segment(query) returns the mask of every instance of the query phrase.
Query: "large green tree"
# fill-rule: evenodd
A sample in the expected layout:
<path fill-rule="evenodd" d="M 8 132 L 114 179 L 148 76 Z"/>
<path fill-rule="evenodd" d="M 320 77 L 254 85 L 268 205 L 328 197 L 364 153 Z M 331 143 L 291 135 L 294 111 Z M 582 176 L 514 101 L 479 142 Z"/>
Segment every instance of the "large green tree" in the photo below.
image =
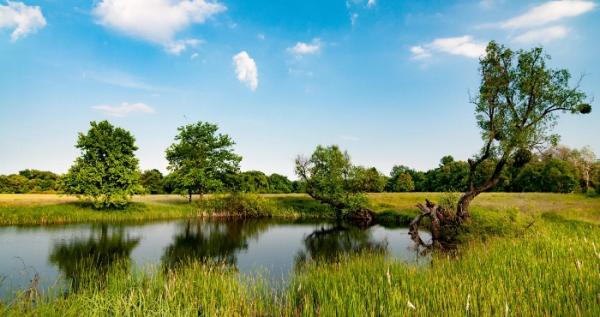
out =
<path fill-rule="evenodd" d="M 591 106 L 586 103 L 586 94 L 579 89 L 578 83 L 574 87 L 570 83 L 571 75 L 567 69 L 551 69 L 546 65 L 549 58 L 542 48 L 514 51 L 492 41 L 488 44 L 485 54 L 480 60 L 480 68 L 481 82 L 478 94 L 472 99 L 475 109 L 475 114 L 484 144 L 479 154 L 468 160 L 469 169 L 467 177 L 467 189 L 457 202 L 455 212 L 447 210 L 429 201 L 418 205 L 421 212 L 411 223 L 411 234 L 417 242 L 422 242 L 418 236 L 418 226 L 423 217 L 431 218 L 430 231 L 435 242 L 447 237 L 444 228 L 448 226 L 458 226 L 470 217 L 469 208 L 471 202 L 478 195 L 495 187 L 499 181 L 505 168 L 515 162 L 515 158 L 520 151 L 535 149 L 557 141 L 558 137 L 550 133 L 557 122 L 557 113 L 591 113 Z M 476 182 L 476 177 L 481 165 L 488 161 L 494 162 L 493 172 L 487 177 Z"/>
<path fill-rule="evenodd" d="M 198 122 L 178 128 L 178 133 L 173 144 L 166 151 L 166 157 L 169 163 L 168 169 L 172 172 L 170 176 L 172 183 L 177 191 L 188 195 L 189 202 L 191 202 L 193 193 L 201 196 L 205 193 L 222 189 L 227 175 L 238 173 L 241 157 L 235 154 L 233 150 L 234 141 L 228 135 L 217 133 L 218 125 L 204 122 Z"/>
<path fill-rule="evenodd" d="M 77 195 L 85 199 L 91 200 L 96 208 L 120 208 L 126 206 L 133 194 L 140 192 L 138 161 L 134 153 L 137 149 L 134 138 L 130 132 L 121 128 L 113 126 L 107 121 L 91 122 L 91 129 L 85 134 L 79 133 L 78 140 L 76 146 L 81 153 L 62 180 L 64 193 Z"/>
<path fill-rule="evenodd" d="M 332 206 L 338 213 L 339 217 L 357 218 L 371 222 L 374 213 L 366 207 L 366 197 L 363 192 L 357 191 L 352 185 L 354 181 L 352 172 L 355 167 L 351 163 L 350 158 L 347 152 L 342 152 L 337 145 L 333 145 L 325 148 L 319 144 L 309 159 L 301 156 L 296 159 L 295 164 L 296 173 L 305 184 L 305 190 L 311 197 L 321 202 Z"/>

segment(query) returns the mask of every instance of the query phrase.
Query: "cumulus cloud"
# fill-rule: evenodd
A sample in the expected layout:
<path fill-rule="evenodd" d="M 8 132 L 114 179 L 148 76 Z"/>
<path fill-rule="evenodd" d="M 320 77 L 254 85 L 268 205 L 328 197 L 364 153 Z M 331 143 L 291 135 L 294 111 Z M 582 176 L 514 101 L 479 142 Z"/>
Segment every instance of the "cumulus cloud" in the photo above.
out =
<path fill-rule="evenodd" d="M 423 59 L 431 57 L 435 51 L 454 55 L 458 55 L 470 58 L 477 58 L 485 53 L 486 43 L 480 42 L 475 42 L 471 36 L 466 35 L 459 37 L 439 38 L 429 43 L 422 45 L 414 46 L 410 48 L 412 54 L 414 59 Z"/>
<path fill-rule="evenodd" d="M 258 86 L 258 73 L 257 66 L 254 60 L 249 55 L 246 51 L 242 51 L 232 57 L 237 77 L 239 81 L 245 84 L 254 92 Z"/>
<path fill-rule="evenodd" d="M 532 44 L 545 43 L 566 37 L 570 31 L 566 27 L 562 26 L 553 26 L 549 27 L 528 31 L 513 38 L 513 42 L 524 44 Z"/>
<path fill-rule="evenodd" d="M 162 45 L 168 53 L 179 54 L 189 46 L 199 45 L 199 40 L 194 39 L 176 40 L 176 34 L 193 24 L 201 24 L 213 16 L 226 10 L 225 6 L 217 2 L 210 2 L 203 0 L 101 0 L 94 9 L 94 13 L 101 25 L 133 37 Z"/>
<path fill-rule="evenodd" d="M 294 55 L 299 56 L 313 54 L 320 52 L 322 45 L 321 41 L 317 38 L 314 38 L 311 43 L 299 42 L 297 42 L 294 46 L 287 49 L 288 52 Z"/>
<path fill-rule="evenodd" d="M 116 117 L 125 117 L 133 113 L 155 113 L 154 109 L 147 105 L 143 103 L 136 103 L 130 104 L 125 102 L 120 105 L 115 106 L 109 105 L 100 105 L 94 106 L 91 108 L 106 115 Z"/>
<path fill-rule="evenodd" d="M 533 7 L 523 14 L 497 24 L 502 28 L 509 29 L 514 29 L 541 26 L 549 23 L 558 21 L 562 19 L 581 15 L 590 11 L 596 7 L 596 3 L 591 1 L 577 0 L 566 0 L 562 1 L 550 1 L 540 5 Z"/>
<path fill-rule="evenodd" d="M 46 26 L 46 21 L 39 6 L 28 6 L 21 2 L 16 2 L 8 1 L 6 5 L 0 5 L 0 28 L 6 28 L 13 29 L 11 36 L 11 41 L 15 42 L 19 39 L 37 31 L 38 30 Z"/>
<path fill-rule="evenodd" d="M 367 4 L 367 8 L 368 7 L 370 8 L 375 6 L 376 4 L 376 0 L 368 0 Z"/>

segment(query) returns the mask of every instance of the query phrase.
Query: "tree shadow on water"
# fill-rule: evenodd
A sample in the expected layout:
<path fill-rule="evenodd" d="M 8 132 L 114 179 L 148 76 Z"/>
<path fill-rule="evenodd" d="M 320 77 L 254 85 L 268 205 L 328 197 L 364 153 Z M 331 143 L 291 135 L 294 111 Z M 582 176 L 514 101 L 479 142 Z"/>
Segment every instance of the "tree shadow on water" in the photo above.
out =
<path fill-rule="evenodd" d="M 104 224 L 92 229 L 90 236 L 86 239 L 74 239 L 66 243 L 56 243 L 50 255 L 49 260 L 52 264 L 55 264 L 63 275 L 70 283 L 70 291 L 77 292 L 80 288 L 89 287 L 102 287 L 105 283 L 107 274 L 114 269 L 129 270 L 131 263 L 130 255 L 132 251 L 139 243 L 140 238 L 131 238 L 124 234 L 124 227 L 119 227 L 114 230 L 109 230 L 109 226 Z"/>

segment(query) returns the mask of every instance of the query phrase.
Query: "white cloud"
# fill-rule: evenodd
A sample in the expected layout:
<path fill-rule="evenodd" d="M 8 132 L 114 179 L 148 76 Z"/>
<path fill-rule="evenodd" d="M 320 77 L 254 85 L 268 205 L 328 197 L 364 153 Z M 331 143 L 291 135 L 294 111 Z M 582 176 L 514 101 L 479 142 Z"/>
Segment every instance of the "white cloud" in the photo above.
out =
<path fill-rule="evenodd" d="M 355 25 L 359 16 L 357 13 L 353 13 L 350 15 L 351 25 L 353 26 Z"/>
<path fill-rule="evenodd" d="M 241 52 L 233 56 L 233 60 L 237 77 L 240 82 L 244 83 L 254 92 L 258 86 L 258 73 L 257 66 L 254 60 L 250 57 L 246 51 L 241 51 Z"/>
<path fill-rule="evenodd" d="M 11 36 L 11 41 L 16 41 L 21 38 L 26 36 L 31 33 L 34 33 L 38 30 L 46 26 L 46 21 L 39 6 L 28 6 L 21 2 L 16 2 L 8 1 L 6 5 L 0 5 L 0 28 L 8 28 L 13 29 Z"/>
<path fill-rule="evenodd" d="M 530 44 L 547 43 L 559 39 L 566 37 L 570 31 L 566 27 L 560 26 L 554 26 L 528 31 L 513 38 L 513 42 L 524 44 Z"/>
<path fill-rule="evenodd" d="M 540 5 L 533 7 L 523 14 L 497 24 L 502 28 L 509 29 L 514 29 L 532 27 L 538 26 L 558 21 L 565 18 L 577 16 L 588 12 L 597 6 L 593 1 L 574 0 L 566 0 L 562 1 L 550 1 Z"/>
<path fill-rule="evenodd" d="M 189 47 L 195 47 L 203 43 L 203 41 L 202 40 L 194 39 L 186 39 L 184 40 L 178 40 L 165 44 L 165 50 L 170 53 L 176 55 L 178 55 Z"/>
<path fill-rule="evenodd" d="M 374 7 L 376 4 L 376 0 L 368 0 L 367 5 L 368 8 Z"/>
<path fill-rule="evenodd" d="M 155 113 L 154 109 L 147 105 L 143 103 L 136 103 L 130 104 L 125 102 L 120 105 L 116 106 L 108 105 L 100 105 L 94 106 L 91 108 L 109 116 L 120 117 L 125 117 L 130 114 L 135 112 L 146 113 Z"/>
<path fill-rule="evenodd" d="M 294 46 L 287 49 L 288 52 L 297 56 L 313 54 L 319 53 L 322 47 L 322 45 L 321 41 L 317 38 L 314 38 L 311 43 L 299 42 L 297 42 Z"/>
<path fill-rule="evenodd" d="M 197 59 L 199 56 L 199 54 L 197 53 L 193 53 L 190 57 L 191 60 Z"/>
<path fill-rule="evenodd" d="M 130 36 L 154 43 L 162 45 L 168 53 L 178 54 L 185 50 L 187 46 L 193 46 L 199 44 L 196 39 L 179 40 L 175 38 L 178 33 L 192 24 L 201 24 L 211 17 L 226 10 L 225 6 L 217 2 L 208 2 L 204 0 L 101 0 L 95 8 L 94 12 L 100 24 Z"/>
<path fill-rule="evenodd" d="M 410 49 L 414 59 L 423 59 L 431 57 L 434 52 L 439 52 L 462 56 L 470 58 L 477 58 L 485 53 L 486 43 L 480 42 L 475 42 L 471 36 L 467 35 L 461 37 L 439 38 L 427 44 L 411 47 Z"/>

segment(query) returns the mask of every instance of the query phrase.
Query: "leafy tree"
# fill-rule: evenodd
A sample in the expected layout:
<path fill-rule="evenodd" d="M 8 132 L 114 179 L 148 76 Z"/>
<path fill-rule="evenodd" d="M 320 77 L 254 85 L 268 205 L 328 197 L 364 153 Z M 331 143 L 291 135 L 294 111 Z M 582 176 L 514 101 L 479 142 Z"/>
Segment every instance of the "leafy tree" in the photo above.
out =
<path fill-rule="evenodd" d="M 140 183 L 148 194 L 160 194 L 164 192 L 163 185 L 163 181 L 164 177 L 160 171 L 156 169 L 147 170 L 142 173 L 140 179 Z"/>
<path fill-rule="evenodd" d="M 290 193 L 294 191 L 293 184 L 287 177 L 279 174 L 274 173 L 270 175 L 268 179 L 269 187 L 269 192 L 274 193 Z"/>
<path fill-rule="evenodd" d="M 78 140 L 76 146 L 81 153 L 62 180 L 63 188 L 65 193 L 72 194 L 91 200 L 96 208 L 121 208 L 127 205 L 132 195 L 140 192 L 138 161 L 134 153 L 137 149 L 134 138 L 131 133 L 121 128 L 115 127 L 107 121 L 91 122 L 91 127 L 87 134 L 79 133 Z"/>
<path fill-rule="evenodd" d="M 382 192 L 384 189 L 387 181 L 386 177 L 379 172 L 375 167 L 370 168 L 366 168 L 361 166 L 356 166 L 351 169 L 351 174 L 350 190 L 354 192 Z"/>
<path fill-rule="evenodd" d="M 543 160 L 532 162 L 523 168 L 513 181 L 512 190 L 526 192 L 549 192 L 568 193 L 574 191 L 578 185 L 576 169 L 571 162 L 552 157 L 548 157 Z"/>
<path fill-rule="evenodd" d="M 475 114 L 484 144 L 480 153 L 468 161 L 469 169 L 467 179 L 467 189 L 458 202 L 454 214 L 428 201 L 425 205 L 419 204 L 422 213 L 413 220 L 410 231 L 415 240 L 422 242 L 418 236 L 418 225 L 423 217 L 431 218 L 430 230 L 434 241 L 441 240 L 443 236 L 449 236 L 441 230 L 448 225 L 458 225 L 469 218 L 469 205 L 476 196 L 496 186 L 505 167 L 515 162 L 515 155 L 521 150 L 531 150 L 549 143 L 556 144 L 558 137 L 549 133 L 557 121 L 557 112 L 578 113 L 591 113 L 591 106 L 585 102 L 586 96 L 577 85 L 570 87 L 570 73 L 565 69 L 549 69 L 546 64 L 549 58 L 540 47 L 528 51 L 520 50 L 516 52 L 492 41 L 488 44 L 485 55 L 480 60 L 481 82 L 478 95 L 472 100 L 475 106 Z M 474 177 L 482 163 L 491 159 L 495 164 L 493 172 L 488 178 L 476 183 Z"/>
<path fill-rule="evenodd" d="M 413 180 L 410 174 L 405 172 L 400 174 L 396 178 L 395 182 L 393 185 L 393 191 L 396 192 L 409 192 L 414 191 L 415 187 Z"/>
<path fill-rule="evenodd" d="M 12 193 L 25 193 L 29 192 L 29 181 L 26 177 L 21 175 L 12 174 L 7 176 L 5 181 L 7 185 L 5 185 L 8 190 L 7 192 Z"/>
<path fill-rule="evenodd" d="M 168 169 L 171 171 L 174 182 L 175 190 L 188 195 L 189 203 L 192 199 L 192 194 L 199 194 L 201 198 L 204 193 L 222 189 L 227 175 L 238 173 L 241 157 L 235 154 L 232 147 L 236 143 L 226 134 L 217 134 L 218 126 L 210 123 L 198 122 L 178 128 L 178 134 L 175 138 L 175 142 L 166 151 L 166 157 L 169 163 Z"/>
<path fill-rule="evenodd" d="M 257 171 L 246 171 L 238 175 L 239 183 L 239 187 L 238 187 L 241 192 L 252 193 L 264 193 L 268 192 L 269 188 L 269 181 L 267 176 L 263 172 Z"/>
<path fill-rule="evenodd" d="M 49 171 L 43 171 L 32 169 L 28 169 L 19 171 L 19 175 L 26 177 L 29 181 L 28 184 L 29 192 L 43 192 L 54 191 L 58 189 L 58 184 L 59 176 L 56 174 Z"/>
<path fill-rule="evenodd" d="M 306 192 L 315 199 L 331 206 L 338 212 L 338 217 L 345 217 L 360 218 L 367 221 L 372 220 L 373 212 L 366 207 L 366 196 L 361 192 L 351 191 L 351 185 L 352 181 L 351 177 L 353 167 L 347 152 L 343 152 L 335 145 L 324 147 L 319 145 L 313 153 L 310 158 L 299 156 L 296 160 L 296 173 L 306 185 Z"/>

